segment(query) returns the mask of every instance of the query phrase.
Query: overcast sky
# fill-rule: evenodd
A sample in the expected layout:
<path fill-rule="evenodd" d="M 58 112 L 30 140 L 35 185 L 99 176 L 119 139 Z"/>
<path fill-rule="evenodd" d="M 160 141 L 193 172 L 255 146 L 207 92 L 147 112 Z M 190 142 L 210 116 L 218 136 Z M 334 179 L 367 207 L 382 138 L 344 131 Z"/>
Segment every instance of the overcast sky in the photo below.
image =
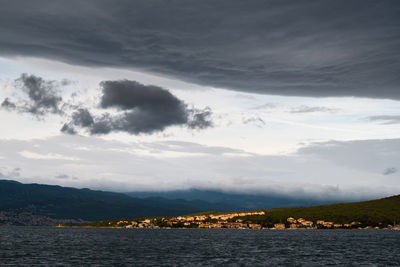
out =
<path fill-rule="evenodd" d="M 118 191 L 158 191 L 194 188 L 268 194 L 272 193 L 331 199 L 365 199 L 400 194 L 400 1 L 339 0 L 313 1 L 90 1 L 0 1 L 0 178 L 13 180 Z"/>

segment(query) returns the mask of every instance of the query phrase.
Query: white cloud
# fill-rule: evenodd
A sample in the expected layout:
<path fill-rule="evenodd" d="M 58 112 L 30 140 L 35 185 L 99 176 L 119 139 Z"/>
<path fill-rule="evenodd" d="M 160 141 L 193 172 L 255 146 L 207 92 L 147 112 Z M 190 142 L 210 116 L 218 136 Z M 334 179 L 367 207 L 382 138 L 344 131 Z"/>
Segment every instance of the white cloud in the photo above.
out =
<path fill-rule="evenodd" d="M 59 154 L 53 153 L 41 154 L 29 151 L 22 151 L 18 153 L 24 157 L 29 159 L 48 160 L 63 160 L 76 161 L 80 159 L 76 157 L 72 157 L 64 156 Z"/>

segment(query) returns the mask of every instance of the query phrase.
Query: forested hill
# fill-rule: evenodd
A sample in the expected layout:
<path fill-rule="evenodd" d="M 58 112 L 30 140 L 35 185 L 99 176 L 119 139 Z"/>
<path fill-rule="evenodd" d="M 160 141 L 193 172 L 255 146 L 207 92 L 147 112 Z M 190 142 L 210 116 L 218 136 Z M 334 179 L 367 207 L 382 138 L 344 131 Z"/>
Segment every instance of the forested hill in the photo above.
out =
<path fill-rule="evenodd" d="M 152 217 L 163 216 L 175 216 L 211 210 L 216 211 L 229 211 L 240 210 L 241 206 L 234 201 L 210 202 L 199 200 L 171 199 L 156 197 L 139 198 L 131 197 L 126 194 L 48 185 L 32 184 L 23 184 L 15 181 L 5 180 L 0 180 L 0 224 L 44 225 L 55 224 L 56 220 L 49 220 L 45 218 L 60 219 L 68 219 L 88 221 L 109 220 L 124 218 Z M 264 222 L 264 224 L 283 222 L 289 217 L 302 218 L 314 221 L 319 219 L 341 223 L 346 223 L 350 221 L 359 221 L 369 225 L 379 223 L 391 224 L 395 221 L 400 223 L 400 195 L 377 200 L 339 204 L 294 208 L 278 208 L 266 210 L 266 214 L 261 216 L 253 216 L 248 220 Z M 264 199 L 265 206 L 272 204 Z"/>
<path fill-rule="evenodd" d="M 260 211 L 246 212 L 228 212 L 230 213 L 212 211 L 196 213 L 183 216 L 166 218 L 128 218 L 121 220 L 109 221 L 105 220 L 93 223 L 79 225 L 85 227 L 107 227 L 130 228 L 214 228 L 218 229 L 222 228 L 239 229 L 283 229 L 287 228 L 294 229 L 390 229 L 400 229 L 398 224 L 400 221 L 400 196 L 394 196 L 377 200 L 339 204 L 326 205 L 309 207 L 269 209 Z"/>
<path fill-rule="evenodd" d="M 12 224 L 10 217 L 17 218 L 22 212 L 26 221 L 22 224 L 29 224 L 29 216 L 32 215 L 60 219 L 79 219 L 87 221 L 91 221 L 103 219 L 115 219 L 123 217 L 168 216 L 172 216 L 199 211 L 201 211 L 213 208 L 210 203 L 199 201 L 171 200 L 172 199 L 152 198 L 141 199 L 131 197 L 124 194 L 86 189 L 80 189 L 58 186 L 35 184 L 23 184 L 15 181 L 5 180 L 0 180 L 0 225 L 6 221 Z M 32 218 L 32 220 L 37 220 L 37 218 Z"/>
<path fill-rule="evenodd" d="M 266 210 L 266 214 L 261 216 L 250 216 L 248 219 L 266 223 L 266 222 L 270 223 L 285 222 L 287 218 L 291 217 L 298 218 L 303 218 L 311 221 L 322 220 L 331 221 L 339 223 L 348 223 L 353 221 L 357 221 L 361 222 L 365 225 L 372 225 L 400 223 L 400 195 L 375 200 L 359 202 L 326 205 L 309 207 L 289 208 L 279 208 Z"/>

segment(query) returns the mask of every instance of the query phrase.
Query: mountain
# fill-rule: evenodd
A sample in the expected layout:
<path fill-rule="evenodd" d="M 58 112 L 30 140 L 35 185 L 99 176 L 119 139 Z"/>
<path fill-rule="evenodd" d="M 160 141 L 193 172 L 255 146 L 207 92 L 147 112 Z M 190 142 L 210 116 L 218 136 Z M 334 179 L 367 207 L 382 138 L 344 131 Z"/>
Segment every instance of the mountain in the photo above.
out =
<path fill-rule="evenodd" d="M 134 198 L 122 193 L 116 193 L 86 189 L 77 189 L 73 188 L 49 185 L 33 184 L 23 184 L 15 181 L 5 180 L 0 180 L 0 223 L 15 224 L 48 224 L 54 224 L 55 221 L 49 219 L 69 219 L 85 221 L 91 221 L 103 219 L 114 219 L 124 217 L 172 216 L 199 211 L 208 210 L 213 208 L 212 204 L 202 201 L 191 201 L 166 199 L 154 197 L 148 198 Z"/>
<path fill-rule="evenodd" d="M 230 212 L 226 213 L 216 212 L 203 212 L 176 217 L 164 218 L 126 218 L 122 220 L 109 221 L 105 220 L 79 225 L 85 227 L 89 226 L 94 227 L 115 227 L 138 228 L 225 228 L 241 229 L 283 228 L 334 229 L 343 228 L 347 229 L 363 227 L 367 229 L 373 229 L 377 227 L 380 229 L 400 229 L 400 225 L 396 225 L 400 220 L 400 195 L 376 200 L 359 202 L 325 205 L 309 207 L 267 209 L 263 211 L 243 212 Z"/>
<path fill-rule="evenodd" d="M 57 186 L 36 184 L 24 184 L 9 180 L 0 180 L 0 224 L 41 225 L 68 224 L 86 221 L 109 220 L 124 218 L 162 216 L 174 216 L 205 211 L 218 211 L 222 212 L 240 210 L 258 210 L 276 207 L 294 207 L 326 204 L 326 202 L 285 197 L 228 193 L 216 191 L 198 190 L 184 190 L 159 193 L 151 192 L 127 193 L 128 194 Z M 285 214 L 286 210 L 277 209 L 276 212 Z M 304 208 L 292 209 L 295 214 L 298 210 L 302 212 Z"/>
<path fill-rule="evenodd" d="M 325 205 L 309 207 L 283 208 L 272 209 L 266 210 L 265 215 L 257 216 L 249 216 L 243 219 L 261 223 L 265 225 L 271 225 L 274 223 L 285 222 L 288 217 L 303 218 L 312 221 L 320 220 L 331 221 L 338 223 L 348 223 L 354 221 L 360 222 L 364 225 L 370 225 L 375 226 L 392 224 L 400 222 L 400 195 L 374 200 L 358 202 Z"/>
<path fill-rule="evenodd" d="M 267 209 L 264 215 L 246 216 L 241 218 L 242 220 L 260 224 L 264 226 L 270 227 L 277 223 L 287 223 L 287 218 L 292 217 L 297 219 L 302 218 L 314 222 L 321 220 L 333 222 L 341 224 L 349 223 L 354 221 L 361 222 L 361 226 L 381 226 L 393 225 L 400 222 L 400 195 L 380 199 L 358 202 L 335 204 L 307 207 L 287 208 Z"/>
<path fill-rule="evenodd" d="M 198 200 L 201 201 L 205 201 L 213 204 L 214 208 L 213 210 L 223 211 L 246 210 L 252 210 L 273 208 L 277 208 L 307 206 L 312 206 L 335 203 L 340 201 L 329 200 L 331 201 L 318 200 L 310 198 L 299 198 L 286 196 L 253 194 L 235 193 L 230 193 L 213 190 L 208 190 L 190 189 L 188 190 L 180 190 L 161 192 L 131 192 L 126 194 L 133 197 L 138 198 L 158 197 L 168 199 L 180 199 L 188 201 Z"/>

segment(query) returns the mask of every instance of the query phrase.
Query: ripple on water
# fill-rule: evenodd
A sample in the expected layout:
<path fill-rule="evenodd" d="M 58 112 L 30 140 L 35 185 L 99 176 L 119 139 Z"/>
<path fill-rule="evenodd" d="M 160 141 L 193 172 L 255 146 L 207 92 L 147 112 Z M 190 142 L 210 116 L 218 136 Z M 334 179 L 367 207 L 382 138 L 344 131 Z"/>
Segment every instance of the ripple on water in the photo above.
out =
<path fill-rule="evenodd" d="M 283 231 L 257 230 L 238 230 L 198 229 L 189 230 L 113 229 L 81 229 L 38 227 L 0 227 L 0 265 L 52 266 L 61 265 L 84 265 L 99 266 L 110 265 L 117 266 L 125 265 L 148 266 L 203 266 L 222 265 L 227 266 L 304 265 L 308 266 L 325 265 L 355 265 L 400 266 L 400 231 L 357 231 L 335 230 Z"/>

